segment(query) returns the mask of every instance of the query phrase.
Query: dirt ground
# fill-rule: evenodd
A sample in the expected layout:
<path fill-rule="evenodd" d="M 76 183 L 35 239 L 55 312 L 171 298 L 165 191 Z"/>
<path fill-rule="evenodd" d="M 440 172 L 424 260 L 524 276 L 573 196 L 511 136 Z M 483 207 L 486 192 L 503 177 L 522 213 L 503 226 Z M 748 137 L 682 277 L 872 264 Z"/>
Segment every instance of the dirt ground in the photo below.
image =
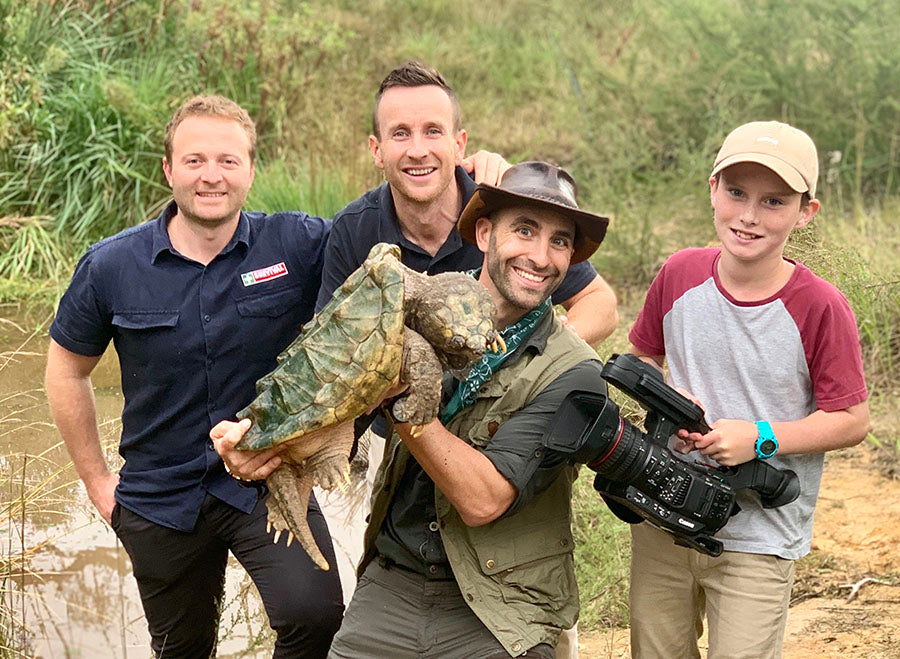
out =
<path fill-rule="evenodd" d="M 829 455 L 815 515 L 814 535 L 811 554 L 798 563 L 784 645 L 784 659 L 820 659 L 852 657 L 883 659 L 900 657 L 900 480 L 890 478 L 876 448 L 864 445 Z M 585 659 L 629 657 L 628 629 L 596 632 L 581 632 L 579 640 L 580 656 Z"/>

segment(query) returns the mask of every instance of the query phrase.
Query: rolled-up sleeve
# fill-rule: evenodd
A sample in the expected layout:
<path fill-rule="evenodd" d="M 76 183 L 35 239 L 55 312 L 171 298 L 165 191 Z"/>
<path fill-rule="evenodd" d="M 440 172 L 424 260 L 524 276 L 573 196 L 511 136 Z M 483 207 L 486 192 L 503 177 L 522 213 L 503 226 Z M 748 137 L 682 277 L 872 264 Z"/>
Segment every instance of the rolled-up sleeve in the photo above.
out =
<path fill-rule="evenodd" d="M 104 352 L 112 336 L 108 315 L 95 287 L 99 284 L 96 274 L 95 251 L 90 249 L 78 263 L 69 287 L 61 298 L 56 316 L 49 330 L 51 336 L 59 345 L 73 353 L 85 356 L 98 356 Z"/>
<path fill-rule="evenodd" d="M 498 470 L 517 490 L 517 498 L 503 516 L 512 515 L 553 483 L 568 460 L 569 452 L 546 448 L 543 440 L 544 434 L 561 403 L 571 391 L 580 390 L 606 392 L 606 385 L 601 375 L 602 364 L 596 360 L 586 360 L 576 365 L 555 379 L 524 408 L 501 425 L 489 444 L 482 450 Z M 576 448 L 574 444 L 577 438 L 573 437 L 572 451 Z"/>

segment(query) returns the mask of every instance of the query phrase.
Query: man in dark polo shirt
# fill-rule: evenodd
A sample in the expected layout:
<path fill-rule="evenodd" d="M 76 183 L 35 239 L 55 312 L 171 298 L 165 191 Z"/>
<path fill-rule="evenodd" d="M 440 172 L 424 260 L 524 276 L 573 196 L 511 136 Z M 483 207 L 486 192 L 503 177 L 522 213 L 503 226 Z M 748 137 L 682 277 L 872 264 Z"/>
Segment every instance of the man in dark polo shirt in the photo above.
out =
<path fill-rule="evenodd" d="M 244 565 L 260 592 L 272 627 L 276 630 L 275 657 L 324 657 L 344 611 L 338 573 L 318 570 L 298 544 L 274 543 L 266 528 L 265 490 L 244 487 L 227 473 L 207 434 L 214 424 L 233 415 L 255 397 L 255 381 L 277 367 L 276 358 L 312 315 L 330 222 L 297 211 L 267 215 L 241 211 L 254 175 L 255 127 L 246 112 L 230 100 L 215 96 L 193 98 L 178 109 L 167 127 L 163 167 L 175 198 L 155 220 L 127 230 L 92 246 L 79 263 L 50 330 L 46 386 L 52 413 L 93 504 L 116 532 L 131 557 L 152 639 L 152 647 L 157 656 L 206 658 L 214 654 L 228 550 Z M 111 339 L 118 354 L 124 398 L 120 452 L 126 462 L 118 474 L 109 471 L 101 449 L 89 376 Z M 324 518 L 312 496 L 308 516 L 316 542 L 333 565 L 334 555 Z"/>
<path fill-rule="evenodd" d="M 319 310 L 327 303 L 335 289 L 364 261 L 370 248 L 379 241 L 400 245 L 402 263 L 418 271 L 432 274 L 478 268 L 484 256 L 475 244 L 463 242 L 455 225 L 460 213 L 472 196 L 476 184 L 461 166 L 468 136 L 462 127 L 458 100 L 446 80 L 435 70 L 416 62 L 409 62 L 389 73 L 382 82 L 376 95 L 373 113 L 373 133 L 369 138 L 369 146 L 375 165 L 383 171 L 386 182 L 351 203 L 336 215 L 326 251 L 322 282 L 316 306 Z M 589 263 L 584 261 L 573 266 L 553 297 L 553 302 L 566 307 L 568 325 L 591 345 L 597 345 L 612 333 L 618 321 L 615 294 Z M 479 179 L 490 183 L 499 178 L 492 173 Z M 496 168 L 498 161 L 488 160 L 486 165 Z"/>
<path fill-rule="evenodd" d="M 455 93 L 439 72 L 418 62 L 408 62 L 387 74 L 376 93 L 369 146 L 375 165 L 383 171 L 386 182 L 351 203 L 336 215 L 327 248 L 321 286 L 316 305 L 318 311 L 328 302 L 335 289 L 364 261 L 370 248 L 379 241 L 400 245 L 402 263 L 418 271 L 430 274 L 474 269 L 482 264 L 483 255 L 476 245 L 462 240 L 456 227 L 460 212 L 474 194 L 476 183 L 459 164 L 465 153 L 468 133 L 462 128 L 459 103 Z M 599 344 L 613 332 L 618 322 L 616 295 L 587 260 L 573 265 L 551 299 L 567 310 L 566 320 L 572 329 L 593 346 Z M 340 519 L 348 546 L 358 547 L 363 526 L 361 515 L 348 520 L 346 511 L 356 512 L 365 507 L 346 503 L 340 495 L 329 495 L 326 512 L 332 520 Z M 369 447 L 370 464 L 368 479 L 370 484 L 381 456 L 386 425 L 378 417 L 364 440 Z M 490 183 L 497 182 L 508 164 L 496 158 L 481 158 L 476 167 L 476 179 Z M 558 651 L 558 659 L 577 658 L 577 634 L 573 630 L 565 635 Z M 492 170 L 482 174 L 477 168 Z"/>

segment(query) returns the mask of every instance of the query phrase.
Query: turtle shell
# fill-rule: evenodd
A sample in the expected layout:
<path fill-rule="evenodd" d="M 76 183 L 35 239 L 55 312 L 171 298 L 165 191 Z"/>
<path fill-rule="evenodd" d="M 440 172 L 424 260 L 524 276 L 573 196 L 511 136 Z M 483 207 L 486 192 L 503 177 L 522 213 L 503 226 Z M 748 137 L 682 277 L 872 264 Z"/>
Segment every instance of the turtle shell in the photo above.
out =
<path fill-rule="evenodd" d="M 399 260 L 399 246 L 380 244 L 373 247 L 366 261 L 335 291 L 330 302 L 302 330 L 300 335 L 279 357 L 279 367 L 256 383 L 257 399 L 237 414 L 239 419 L 250 418 L 254 423 L 238 445 L 239 449 L 265 449 L 320 429 L 357 418 L 378 401 L 399 378 L 402 360 L 404 327 L 404 272 Z"/>

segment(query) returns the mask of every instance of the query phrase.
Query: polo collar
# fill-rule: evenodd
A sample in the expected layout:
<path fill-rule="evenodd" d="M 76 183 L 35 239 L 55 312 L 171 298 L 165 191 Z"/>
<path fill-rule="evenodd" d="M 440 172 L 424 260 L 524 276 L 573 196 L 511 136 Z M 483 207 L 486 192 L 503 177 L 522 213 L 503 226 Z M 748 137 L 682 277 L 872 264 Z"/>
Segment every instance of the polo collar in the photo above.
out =
<path fill-rule="evenodd" d="M 402 245 L 407 248 L 416 250 L 424 253 L 421 247 L 410 241 L 403 235 L 389 183 L 383 183 L 379 191 L 379 205 L 385 212 L 385 216 L 388 221 L 382 226 L 383 232 L 379 237 L 382 242 Z M 475 182 L 461 166 L 456 166 L 454 174 L 457 186 L 462 194 L 460 213 L 473 195 L 477 186 Z M 446 253 L 455 251 L 461 246 L 462 240 L 457 231 L 451 231 L 443 246 L 439 249 L 435 259 L 439 259 Z"/>
<path fill-rule="evenodd" d="M 161 253 L 168 252 L 178 257 L 183 258 L 173 247 L 167 231 L 168 222 L 178 213 L 177 203 L 173 199 L 164 209 L 162 213 L 154 221 L 151 256 L 151 263 L 156 263 Z M 233 250 L 239 242 L 249 246 L 250 234 L 250 226 L 245 212 L 241 211 L 237 228 L 230 241 L 219 254 L 226 254 Z"/>

